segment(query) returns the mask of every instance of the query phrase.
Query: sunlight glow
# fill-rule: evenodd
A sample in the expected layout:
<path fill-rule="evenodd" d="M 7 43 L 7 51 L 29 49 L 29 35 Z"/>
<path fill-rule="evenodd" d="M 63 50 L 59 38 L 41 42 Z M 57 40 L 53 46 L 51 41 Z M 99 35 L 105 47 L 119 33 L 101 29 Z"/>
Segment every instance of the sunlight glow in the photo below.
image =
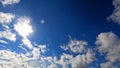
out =
<path fill-rule="evenodd" d="M 18 19 L 17 25 L 16 23 L 14 26 L 14 28 L 19 34 L 20 35 L 23 37 L 29 36 L 29 34 L 33 32 L 33 30 L 30 24 L 30 19 L 25 17 Z"/>

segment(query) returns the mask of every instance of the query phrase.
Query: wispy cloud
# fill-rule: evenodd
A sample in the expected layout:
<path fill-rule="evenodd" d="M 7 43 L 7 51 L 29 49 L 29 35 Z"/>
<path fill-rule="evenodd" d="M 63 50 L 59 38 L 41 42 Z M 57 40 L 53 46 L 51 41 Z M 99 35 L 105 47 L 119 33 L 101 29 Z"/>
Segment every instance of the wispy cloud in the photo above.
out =
<path fill-rule="evenodd" d="M 22 41 L 24 45 L 30 49 L 34 48 L 33 47 L 32 43 L 31 42 L 28 38 L 23 38 Z"/>
<path fill-rule="evenodd" d="M 1 24 L 6 27 L 8 27 L 8 25 L 12 22 L 15 17 L 15 15 L 11 13 L 8 13 L 0 12 L 0 24 Z"/>
<path fill-rule="evenodd" d="M 9 43 L 3 40 L 0 40 L 0 43 L 7 44 Z"/>
<path fill-rule="evenodd" d="M 28 38 L 29 35 L 31 35 L 29 34 L 33 32 L 32 26 L 29 24 L 31 23 L 29 18 L 25 16 L 18 18 L 17 22 L 16 23 L 15 25 L 14 23 L 14 29 L 18 34 L 19 35 L 22 37 L 22 41 L 25 46 L 26 44 L 26 48 L 27 47 L 30 49 L 34 48 L 33 47 L 32 43 L 31 42 Z"/>
<path fill-rule="evenodd" d="M 48 62 L 51 63 L 52 61 L 52 57 L 42 57 L 40 54 L 40 48 L 35 48 L 34 46 L 33 50 L 28 52 L 30 54 L 28 55 L 21 53 L 18 54 L 18 53 L 10 51 L 11 50 L 0 50 L 0 59 L 1 63 L 0 61 L 0 67 L 3 68 L 15 68 L 13 67 L 20 68 L 27 68 L 25 67 L 30 68 L 34 68 L 38 67 L 43 68 L 45 68 L 49 65 L 47 64 Z"/>
<path fill-rule="evenodd" d="M 12 41 L 16 41 L 16 34 L 13 33 L 9 30 L 5 30 L 7 31 L 0 31 L 0 38 L 4 38 L 9 40 Z"/>
<path fill-rule="evenodd" d="M 0 1 L 4 7 L 6 5 L 11 5 L 16 4 L 20 2 L 20 0 L 0 0 Z"/>

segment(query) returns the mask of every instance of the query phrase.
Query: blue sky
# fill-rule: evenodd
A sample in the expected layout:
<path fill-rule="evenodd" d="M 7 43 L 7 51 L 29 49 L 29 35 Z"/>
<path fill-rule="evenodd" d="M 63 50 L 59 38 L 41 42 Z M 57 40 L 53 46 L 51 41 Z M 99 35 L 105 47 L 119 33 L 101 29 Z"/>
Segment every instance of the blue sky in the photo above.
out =
<path fill-rule="evenodd" d="M 27 68 L 80 68 L 119 68 L 120 66 L 120 37 L 119 39 L 120 33 L 120 0 L 30 0 L 0 0 L 0 68 Z"/>

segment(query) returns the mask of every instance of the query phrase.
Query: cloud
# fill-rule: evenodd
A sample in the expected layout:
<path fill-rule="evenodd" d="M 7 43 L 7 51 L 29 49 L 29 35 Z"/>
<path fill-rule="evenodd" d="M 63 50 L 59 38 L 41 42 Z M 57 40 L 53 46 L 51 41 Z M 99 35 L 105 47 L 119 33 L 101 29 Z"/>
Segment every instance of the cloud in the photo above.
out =
<path fill-rule="evenodd" d="M 56 63 L 60 65 L 64 68 L 69 68 L 69 66 L 70 64 L 72 68 L 87 68 L 89 64 L 96 60 L 95 55 L 95 53 L 89 48 L 87 48 L 87 44 L 88 45 L 86 41 L 73 39 L 70 39 L 70 40 L 67 45 L 62 46 L 63 50 L 67 51 L 66 50 L 67 48 L 68 51 L 72 51 L 75 55 L 77 52 L 77 55 L 76 56 L 69 54 L 63 53 L 63 55 L 61 55 L 61 59 L 56 61 Z"/>
<path fill-rule="evenodd" d="M 78 55 L 74 57 L 73 55 L 69 54 L 65 54 L 64 52 L 63 56 L 62 54 L 60 60 L 55 60 L 55 63 L 62 66 L 62 68 L 69 68 L 69 65 L 71 65 L 71 68 L 87 68 L 89 64 L 93 62 L 94 60 L 95 62 L 95 54 L 91 51 L 89 51 L 85 54 L 78 54 Z"/>
<path fill-rule="evenodd" d="M 51 64 L 51 65 L 47 67 L 49 68 L 57 68 L 59 67 L 55 64 Z"/>
<path fill-rule="evenodd" d="M 97 46 L 98 44 L 98 49 L 101 54 L 106 54 L 106 57 L 105 58 L 107 62 L 102 64 L 102 67 L 105 68 L 104 66 L 107 66 L 109 68 L 110 67 L 112 66 L 109 66 L 107 65 L 111 65 L 113 66 L 112 67 L 113 68 L 116 66 L 118 66 L 113 64 L 118 63 L 120 62 L 120 57 L 119 59 L 120 55 L 120 40 L 118 36 L 117 36 L 112 32 L 105 32 L 107 33 L 102 33 L 98 35 L 96 43 Z"/>
<path fill-rule="evenodd" d="M 16 4 L 20 2 L 20 0 L 0 0 L 0 1 L 4 7 L 6 5 L 11 5 Z"/>
<path fill-rule="evenodd" d="M 23 38 L 22 41 L 24 45 L 30 49 L 34 48 L 33 47 L 32 43 L 31 42 L 28 38 Z"/>
<path fill-rule="evenodd" d="M 5 30 L 7 31 L 0 31 L 0 38 L 4 38 L 9 40 L 12 41 L 16 41 L 16 35 L 9 30 Z"/>
<path fill-rule="evenodd" d="M 9 43 L 3 40 L 0 40 L 0 43 L 7 44 Z"/>
<path fill-rule="evenodd" d="M 39 46 L 41 53 L 45 53 L 47 50 L 47 49 L 46 45 L 39 45 Z"/>
<path fill-rule="evenodd" d="M 23 16 L 19 18 L 18 17 L 16 24 L 14 24 L 14 29 L 18 34 L 19 35 L 22 37 L 22 41 L 24 45 L 30 49 L 34 48 L 33 47 L 32 43 L 31 42 L 28 38 L 29 35 L 31 35 L 29 34 L 33 32 L 32 26 L 30 24 L 30 19 L 28 17 L 24 16 Z"/>
<path fill-rule="evenodd" d="M 104 63 L 102 63 L 101 66 L 101 68 L 118 68 L 118 67 L 113 65 L 112 63 L 108 62 Z"/>
<path fill-rule="evenodd" d="M 114 8 L 113 12 L 107 19 L 116 23 L 120 24 L 120 0 L 113 0 L 113 5 L 115 9 Z"/>
<path fill-rule="evenodd" d="M 41 68 L 47 68 L 49 65 L 50 64 L 52 63 L 53 58 L 48 56 L 49 57 L 44 57 L 40 55 L 41 53 L 40 52 L 40 48 L 38 48 L 34 47 L 32 51 L 27 52 L 26 54 L 13 52 L 9 50 L 0 50 L 0 68 L 38 68 L 36 67 Z M 28 53 L 29 53 L 29 55 L 25 55 Z M 50 68 L 52 66 L 51 64 Z M 42 57 L 37 57 L 40 56 Z"/>
<path fill-rule="evenodd" d="M 31 68 L 38 68 L 36 67 L 41 68 L 56 68 L 60 66 L 62 66 L 62 68 L 69 68 L 71 66 L 73 68 L 87 68 L 89 64 L 91 64 L 94 60 L 95 62 L 95 55 L 93 51 L 91 49 L 84 47 L 81 49 L 86 49 L 84 53 L 84 51 L 80 51 L 80 55 L 79 53 L 75 56 L 71 54 L 63 53 L 64 54 L 60 55 L 60 59 L 58 59 L 58 56 L 53 56 L 55 57 L 49 56 L 45 56 L 45 57 L 41 54 L 44 53 L 47 51 L 46 45 L 42 45 L 34 44 L 34 45 L 30 51 L 26 51 L 28 52 L 24 54 L 23 53 L 19 53 L 13 52 L 9 50 L 0 50 L 0 66 L 1 68 L 5 68 L 9 67 L 11 68 L 15 67 L 20 68 L 26 68 L 24 67 Z M 81 43 L 82 40 L 77 40 L 71 39 L 68 43 L 74 42 Z M 67 49 L 70 50 L 71 52 L 71 49 Z M 26 45 L 28 45 L 27 43 Z"/>
<path fill-rule="evenodd" d="M 15 28 L 16 32 L 18 32 L 18 34 L 24 38 L 27 38 L 25 37 L 29 36 L 29 34 L 33 32 L 32 26 L 29 24 L 31 23 L 30 18 L 26 17 L 27 16 L 23 16 L 19 18 L 18 17 L 16 24 L 14 24 L 14 30 Z"/>
<path fill-rule="evenodd" d="M 12 22 L 15 17 L 15 15 L 11 13 L 8 13 L 0 12 L 0 24 L 4 25 L 8 25 Z"/>
<path fill-rule="evenodd" d="M 0 67 L 3 68 L 13 68 L 16 67 L 18 68 L 31 67 L 25 62 L 30 59 L 21 54 L 18 54 L 14 52 L 12 52 L 8 50 L 0 50 L 0 59 L 1 63 L 0 61 Z M 18 62 L 19 62 L 19 63 L 18 64 Z"/>
<path fill-rule="evenodd" d="M 74 53 L 83 53 L 85 51 L 86 45 L 88 45 L 86 41 L 81 41 L 74 39 L 75 40 L 71 39 L 69 43 L 66 45 L 59 46 L 64 50 L 68 50 L 69 49 Z"/>

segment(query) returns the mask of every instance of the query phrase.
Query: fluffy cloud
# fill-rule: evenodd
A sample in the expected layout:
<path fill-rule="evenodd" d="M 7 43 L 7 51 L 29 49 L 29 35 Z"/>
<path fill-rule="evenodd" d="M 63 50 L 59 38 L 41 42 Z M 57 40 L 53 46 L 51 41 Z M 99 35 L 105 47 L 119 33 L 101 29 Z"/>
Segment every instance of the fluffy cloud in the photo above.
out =
<path fill-rule="evenodd" d="M 9 30 L 5 30 L 7 31 L 0 31 L 0 38 L 4 38 L 9 40 L 12 41 L 16 41 L 16 35 Z"/>
<path fill-rule="evenodd" d="M 0 24 L 5 25 L 9 25 L 15 17 L 15 15 L 11 13 L 8 13 L 0 12 Z"/>
<path fill-rule="evenodd" d="M 5 5 L 9 5 L 16 4 L 20 2 L 20 0 L 0 0 L 1 3 L 5 6 Z"/>
<path fill-rule="evenodd" d="M 97 46 L 98 44 L 98 49 L 101 54 L 106 54 L 106 57 L 105 58 L 107 62 L 102 64 L 102 67 L 105 68 L 106 67 L 107 68 L 112 67 L 110 68 L 115 68 L 115 65 L 113 64 L 120 62 L 120 57 L 119 59 L 120 55 L 120 40 L 118 36 L 117 36 L 112 32 L 105 32 L 107 33 L 102 33 L 98 35 L 96 43 Z"/>
<path fill-rule="evenodd" d="M 71 39 L 69 43 L 67 45 L 63 45 L 60 47 L 64 50 L 69 50 L 69 49 L 74 53 L 81 53 L 85 52 L 86 48 L 86 45 L 88 45 L 86 41 L 81 41 L 74 39 L 75 40 Z"/>
<path fill-rule="evenodd" d="M 113 15 L 111 15 L 106 19 L 111 20 L 116 23 L 120 24 L 120 0 L 113 0 L 113 4 L 115 8 L 112 14 Z"/>
<path fill-rule="evenodd" d="M 70 43 L 69 41 L 68 44 L 63 46 L 60 46 L 64 49 L 62 50 L 67 50 L 72 51 L 75 55 L 76 53 L 79 55 L 74 56 L 70 54 L 65 54 L 65 52 L 62 56 L 61 54 L 61 59 L 56 62 L 59 64 L 64 68 L 69 68 L 69 66 L 70 64 L 72 68 L 87 68 L 88 65 L 94 61 L 95 61 L 95 56 L 94 52 L 90 49 L 86 47 L 88 45 L 86 41 L 78 40 L 74 39 L 70 39 Z"/>
<path fill-rule="evenodd" d="M 94 60 L 95 62 L 95 54 L 91 51 L 89 51 L 85 54 L 78 54 L 78 55 L 74 57 L 74 56 L 69 54 L 65 54 L 61 55 L 61 59 L 59 60 L 55 60 L 55 63 L 62 66 L 62 68 L 67 68 L 71 67 L 69 66 L 70 64 L 72 68 L 87 68 L 89 64 L 93 62 Z"/>

